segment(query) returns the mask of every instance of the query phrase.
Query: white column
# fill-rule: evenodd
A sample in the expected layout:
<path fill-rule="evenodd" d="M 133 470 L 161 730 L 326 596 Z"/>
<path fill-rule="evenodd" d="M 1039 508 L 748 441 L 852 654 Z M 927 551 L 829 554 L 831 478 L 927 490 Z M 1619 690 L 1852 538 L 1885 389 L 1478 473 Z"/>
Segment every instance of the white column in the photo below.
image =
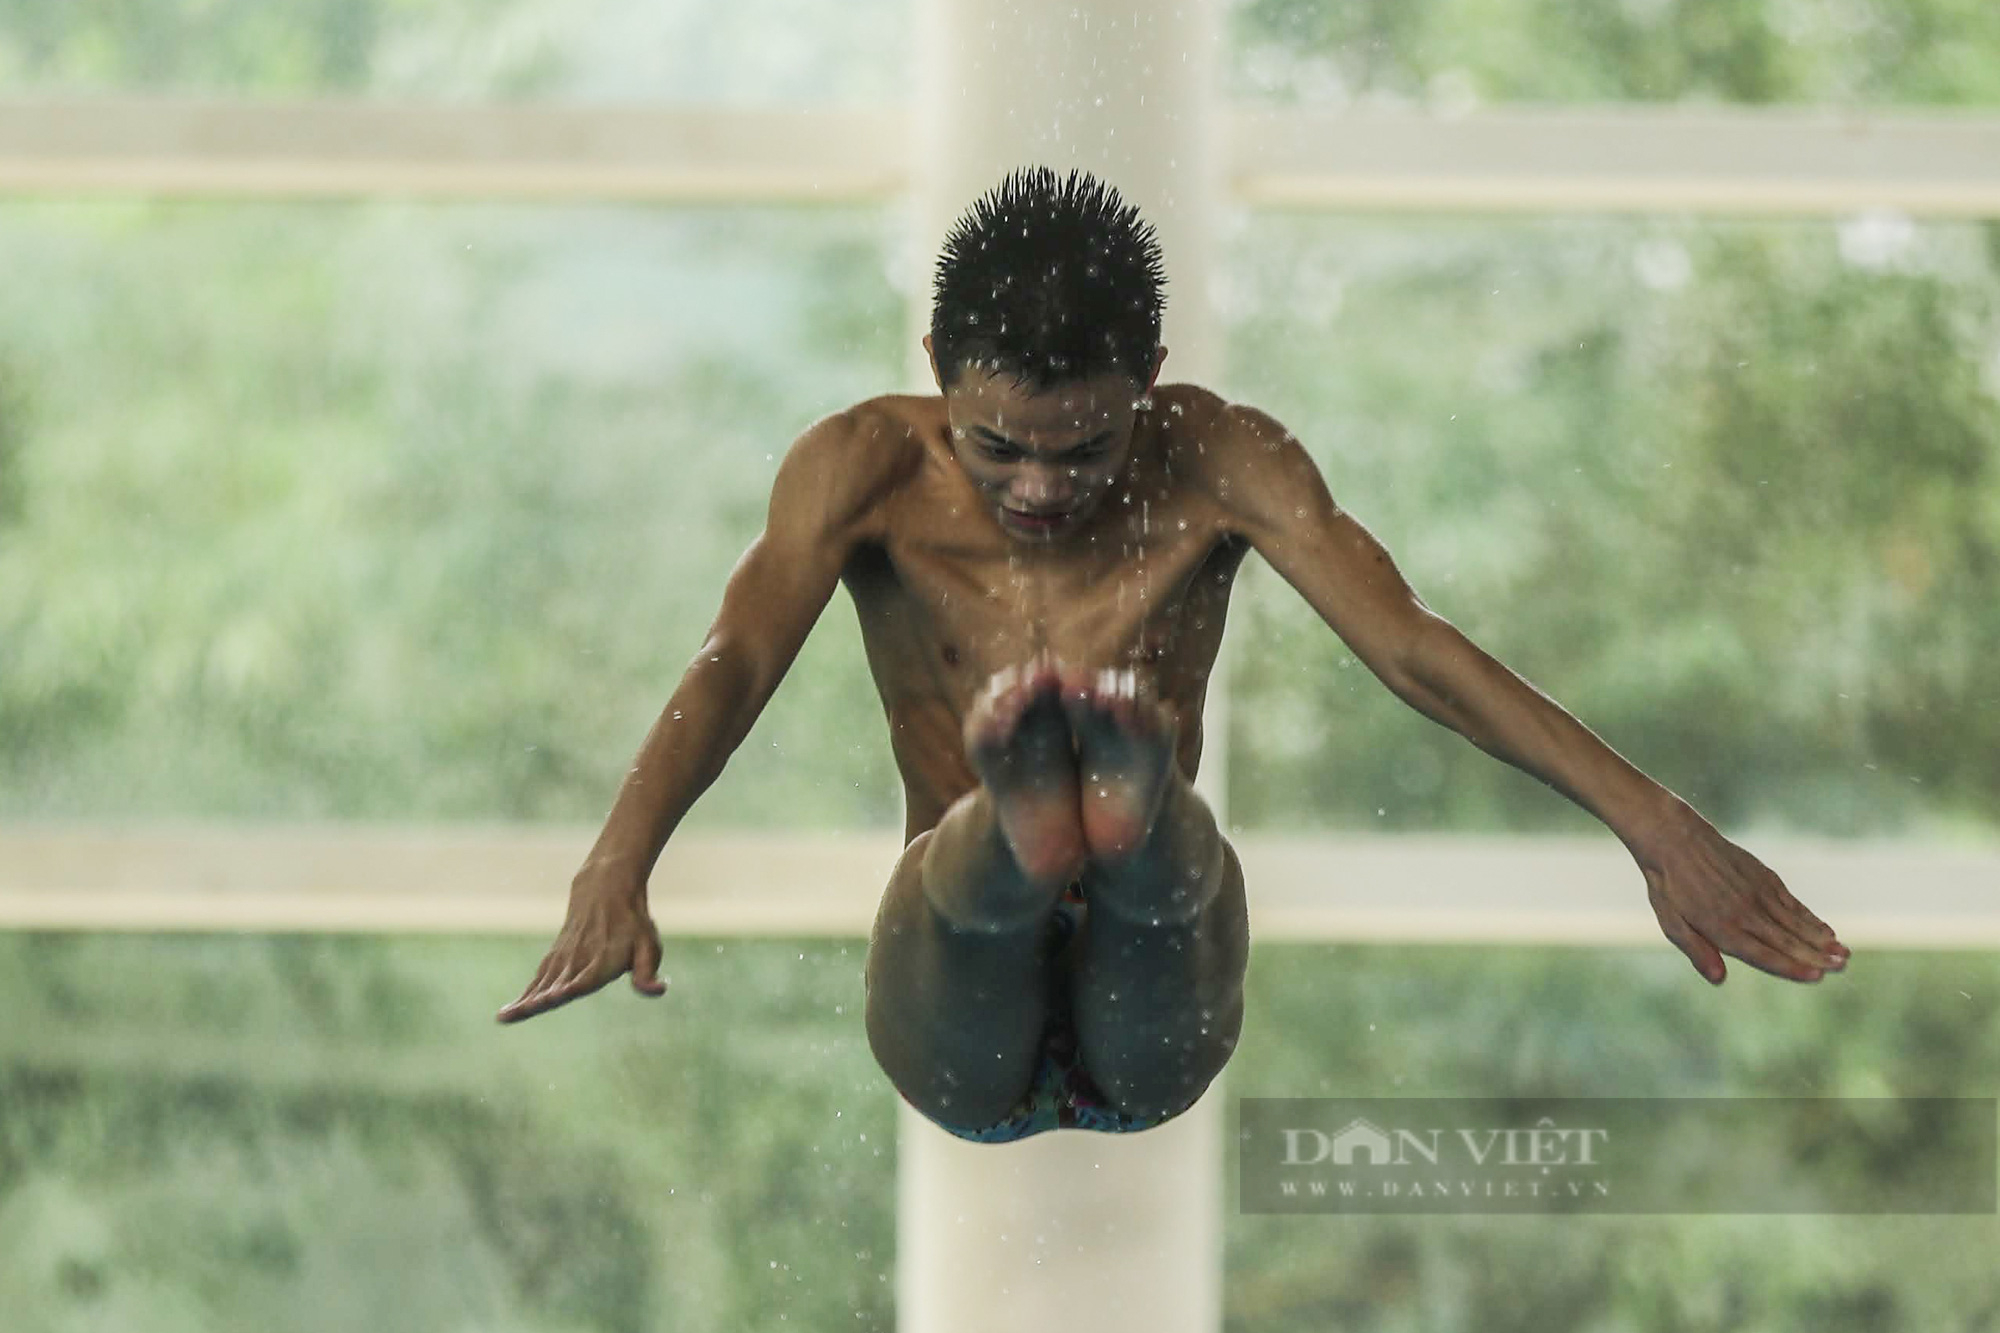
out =
<path fill-rule="evenodd" d="M 924 296 L 911 307 L 920 332 L 928 326 L 928 280 L 946 229 L 974 199 L 1018 166 L 1083 167 L 1115 186 L 1160 232 L 1169 276 L 1164 342 L 1171 350 L 1164 377 L 1202 382 L 1216 375 L 1219 342 L 1207 292 L 1214 265 L 1214 218 L 1225 184 L 1219 156 L 1224 128 L 1211 91 L 1220 61 L 1219 0 L 919 0 L 913 173 L 915 255 Z M 912 365 L 926 388 L 931 378 L 915 348 Z"/>
<path fill-rule="evenodd" d="M 915 385 L 933 388 L 916 339 L 928 328 L 930 275 L 946 229 L 973 200 L 1018 166 L 1084 167 L 1117 188 L 1159 231 L 1168 270 L 1165 379 L 1212 383 L 1219 369 L 1219 338 L 1208 295 L 1222 178 L 1212 89 L 1221 35 L 1216 0 L 919 0 L 913 255 L 920 288 L 912 303 L 911 364 Z M 1196 1107 L 1164 1127 L 1127 1138 L 1067 1130 L 1008 1145 L 973 1145 L 950 1137 L 904 1105 L 899 1123 L 898 1326 L 900 1333 L 1014 1333 L 1027 1328 L 1086 1328 L 1098 1333 L 1213 1333 L 1221 1327 L 1222 1091 L 1219 1081 Z M 1222 680 L 1212 683 L 1202 791 L 1221 814 Z"/>

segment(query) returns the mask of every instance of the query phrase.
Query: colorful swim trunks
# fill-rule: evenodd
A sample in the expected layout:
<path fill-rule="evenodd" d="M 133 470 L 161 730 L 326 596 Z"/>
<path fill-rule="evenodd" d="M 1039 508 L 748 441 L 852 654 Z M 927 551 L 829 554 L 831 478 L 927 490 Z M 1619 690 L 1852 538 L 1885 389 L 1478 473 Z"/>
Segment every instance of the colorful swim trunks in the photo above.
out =
<path fill-rule="evenodd" d="M 1130 1116 L 1112 1107 L 1081 1065 L 1073 1018 L 1065 996 L 1057 1001 L 1048 1019 L 1034 1076 L 1025 1096 L 1008 1115 L 995 1124 L 974 1130 L 935 1122 L 956 1137 L 979 1143 L 1009 1143 L 1052 1129 L 1082 1129 L 1108 1133 L 1129 1133 L 1154 1128 L 1180 1112 L 1144 1117 Z M 1051 922 L 1050 955 L 1060 954 L 1078 930 L 1087 909 L 1078 888 L 1073 884 L 1059 901 Z"/>

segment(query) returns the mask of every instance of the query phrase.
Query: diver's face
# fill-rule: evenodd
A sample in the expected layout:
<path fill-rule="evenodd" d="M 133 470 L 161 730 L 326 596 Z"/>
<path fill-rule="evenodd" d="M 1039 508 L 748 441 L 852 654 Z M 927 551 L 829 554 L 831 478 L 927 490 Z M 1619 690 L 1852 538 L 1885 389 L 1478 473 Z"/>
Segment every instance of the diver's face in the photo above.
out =
<path fill-rule="evenodd" d="M 993 508 L 1003 529 L 1021 541 L 1050 543 L 1080 528 L 1118 483 L 1129 460 L 1142 390 L 1127 376 L 1114 371 L 1034 391 L 1010 376 L 989 374 L 966 366 L 944 390 L 952 449 L 963 471 Z"/>

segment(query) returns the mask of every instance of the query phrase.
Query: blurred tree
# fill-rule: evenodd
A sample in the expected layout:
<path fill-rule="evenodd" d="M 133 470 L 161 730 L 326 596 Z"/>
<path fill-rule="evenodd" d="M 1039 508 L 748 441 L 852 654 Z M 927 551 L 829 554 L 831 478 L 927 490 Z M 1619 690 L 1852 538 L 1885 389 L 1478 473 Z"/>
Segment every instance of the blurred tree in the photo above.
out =
<path fill-rule="evenodd" d="M 837 7 L 799 0 L 441 0 L 65 0 L 0 0 L 0 91 L 119 95 L 164 93 L 269 97 L 382 96 L 423 100 L 815 103 L 893 100 L 909 42 L 902 5 L 893 0 L 849 0 Z"/>
<path fill-rule="evenodd" d="M 1838 984 L 1805 989 L 1742 972 L 1722 991 L 1686 985 L 1686 963 L 1669 951 L 1271 945 L 1260 949 L 1249 977 L 1245 1035 L 1229 1075 L 1232 1096 L 1375 1098 L 1644 1097 L 1816 1098 L 1993 1097 L 2000 1086 L 2000 961 L 1986 954 L 1882 955 Z M 1567 1219 L 1377 1213 L 1340 1217 L 1234 1214 L 1227 1223 L 1227 1329 L 1268 1333 L 1315 1333 L 1331 1327 L 1393 1333 L 1442 1329 L 1526 1333 L 1759 1327 L 1794 1333 L 1876 1333 L 1905 1328 L 1981 1328 L 2000 1311 L 2000 1290 L 1986 1256 L 2000 1235 L 1993 1216 L 1601 1216 Z M 1742 1145 L 1744 1172 L 1805 1172 L 1888 1186 L 1905 1179 L 1903 1162 L 1862 1152 L 1850 1137 L 1831 1153 L 1807 1129 L 1774 1132 L 1765 1150 Z M 1992 1135 L 1957 1117 L 1965 1169 L 1991 1169 Z"/>
<path fill-rule="evenodd" d="M 1978 0 L 1860 0 L 1836 5 L 1740 0 L 1442 0 L 1357 4 L 1326 0 L 1238 0 L 1232 13 L 1235 88 L 1251 96 L 1326 102 L 1368 97 L 1461 104 L 1467 99 L 1506 102 L 1716 101 L 1742 103 L 1989 105 L 2000 103 L 2000 12 Z"/>
<path fill-rule="evenodd" d="M 1664 781 L 1728 824 L 1763 819 L 1833 833 L 1962 820 L 1988 829 L 2000 799 L 1991 762 L 2000 709 L 1975 667 L 2000 631 L 1989 596 L 2000 419 L 1991 367 L 2000 348 L 2000 273 L 1980 230 L 1852 224 L 1477 223 L 1379 224 L 1268 217 L 1245 235 L 1243 316 L 1233 332 L 1232 389 L 1271 406 L 1319 452 L 1336 497 L 1380 531 L 1422 596 Z M 1255 576 L 1245 591 L 1257 648 L 1245 653 L 1238 681 L 1233 814 L 1242 821 L 1390 827 L 1592 827 L 1587 817 L 1394 701 L 1275 581 Z"/>
<path fill-rule="evenodd" d="M 138 200 L 0 207 L 0 815 L 593 819 L 708 618 L 726 568 L 757 528 L 774 455 L 812 416 L 902 381 L 902 317 L 878 217 L 831 212 L 157 204 Z M 1715 816 L 1853 833 L 1994 810 L 1996 706 L 1981 684 L 1993 644 L 1996 227 L 1344 222 L 1262 216 L 1240 246 L 1230 386 L 1288 419 L 1433 603 Z M 667 1013 L 610 997 L 496 1041 L 487 1015 L 521 978 L 522 948 L 473 942 L 0 936 L 0 1303 L 13 1327 L 638 1329 L 889 1328 L 893 1104 L 859 1034 L 859 945 L 670 941 Z M 1262 948 L 1234 1093 L 1994 1094 L 2000 983 L 1986 957 L 1884 958 L 1820 990 L 1692 986 L 1677 955 Z M 12 92 L 603 98 L 897 96 L 901 6 L 429 0 L 0 0 L 0 88 Z M 1375 1219 L 1324 1226 L 1229 1216 L 1231 1327 L 1250 1329 L 1929 1329 L 1994 1325 L 1991 1219 L 1626 1219 L 1565 1230 Z M 1260 97 L 1992 104 L 2000 95 L 2000 11 L 1980 0 L 1851 3 L 1253 0 L 1237 9 L 1238 90 Z M 1265 571 L 1249 573 L 1233 725 L 1234 811 L 1246 823 L 1447 828 L 1584 827 L 1566 804 L 1391 701 Z M 851 624 L 838 606 L 700 817 L 718 823 L 893 822 L 897 796 Z"/>
<path fill-rule="evenodd" d="M 420 1333 L 472 1327 L 531 1333 L 814 1327 L 889 1328 L 894 1096 L 873 1068 L 860 1027 L 859 949 L 842 942 L 668 942 L 673 996 L 657 1005 L 611 996 L 540 1026 L 496 1031 L 490 1010 L 522 966 L 521 945 L 480 941 L 0 935 L 0 995 L 10 1016 L 0 1053 L 0 1292 L 10 1333 L 99 1329 Z"/>
<path fill-rule="evenodd" d="M 901 325 L 877 220 L 868 214 L 451 207 L 18 204 L 0 212 L 0 246 L 21 260 L 21 278 L 0 292 L 0 356 L 47 406 L 19 446 L 32 514 L 0 554 L 0 803 L 9 813 L 594 819 L 713 614 L 728 568 L 761 524 L 774 459 L 814 417 L 899 382 Z M 698 816 L 718 822 L 894 822 L 900 801 L 868 683 L 852 616 L 836 604 L 761 726 Z"/>
<path fill-rule="evenodd" d="M 6 363 L 0 361 L 0 530 L 23 519 L 27 482 L 22 473 L 23 465 L 22 455 L 29 432 L 28 407 L 21 377 Z"/>

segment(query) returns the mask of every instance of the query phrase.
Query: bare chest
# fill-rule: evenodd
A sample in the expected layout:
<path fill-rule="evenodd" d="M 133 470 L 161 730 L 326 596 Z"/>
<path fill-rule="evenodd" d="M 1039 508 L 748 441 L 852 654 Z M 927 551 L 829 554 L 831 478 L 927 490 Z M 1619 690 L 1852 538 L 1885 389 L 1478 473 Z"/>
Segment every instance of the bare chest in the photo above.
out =
<path fill-rule="evenodd" d="M 1021 552 L 976 532 L 960 536 L 944 529 L 890 541 L 867 578 L 850 579 L 878 686 L 888 704 L 942 703 L 954 717 L 963 712 L 993 673 L 1047 651 L 1066 663 L 1089 667 L 1138 667 L 1151 674 L 1168 703 L 1197 707 L 1219 642 L 1228 591 L 1242 552 L 1214 531 L 1202 531 L 1170 513 L 1156 519 L 1143 509 L 1129 521 L 1108 525 L 1064 553 Z"/>

